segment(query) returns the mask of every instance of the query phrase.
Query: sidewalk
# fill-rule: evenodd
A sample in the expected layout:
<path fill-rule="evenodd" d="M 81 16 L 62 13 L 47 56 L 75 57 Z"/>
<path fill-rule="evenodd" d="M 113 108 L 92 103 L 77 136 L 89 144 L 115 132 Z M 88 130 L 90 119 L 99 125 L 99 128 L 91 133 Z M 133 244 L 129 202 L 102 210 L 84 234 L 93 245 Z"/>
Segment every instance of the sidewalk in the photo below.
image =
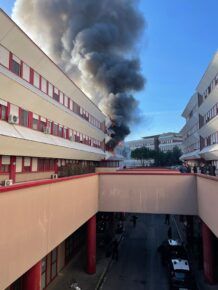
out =
<path fill-rule="evenodd" d="M 91 275 L 86 273 L 86 252 L 85 248 L 84 248 L 62 271 L 58 273 L 58 275 L 50 285 L 45 290 L 69 290 L 72 283 L 76 281 L 81 290 L 98 290 L 103 280 L 106 273 L 113 261 L 111 257 L 106 257 L 105 249 L 97 248 L 96 269 L 96 273 Z M 122 238 L 122 234 L 116 234 L 115 238 L 120 242 Z"/>
<path fill-rule="evenodd" d="M 192 253 L 189 253 L 191 258 L 194 271 L 196 279 L 197 285 L 199 288 L 199 290 L 218 290 L 218 285 L 216 285 L 212 286 L 207 284 L 204 279 L 203 272 L 201 269 L 200 271 L 196 263 L 196 262 L 191 254 Z M 173 215 L 172 219 L 179 237 L 180 239 L 186 243 L 186 238 L 185 233 L 181 226 L 181 224 L 177 221 L 175 217 Z"/>

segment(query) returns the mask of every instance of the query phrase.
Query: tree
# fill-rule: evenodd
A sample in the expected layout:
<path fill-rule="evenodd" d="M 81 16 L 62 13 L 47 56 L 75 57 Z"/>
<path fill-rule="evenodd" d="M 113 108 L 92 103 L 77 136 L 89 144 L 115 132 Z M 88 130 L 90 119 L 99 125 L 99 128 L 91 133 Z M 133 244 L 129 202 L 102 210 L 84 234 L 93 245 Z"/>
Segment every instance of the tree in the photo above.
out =
<path fill-rule="evenodd" d="M 131 152 L 131 158 L 138 160 L 142 161 L 141 162 L 141 165 L 144 166 L 145 164 L 145 160 L 151 159 L 152 151 L 149 149 L 145 147 L 140 147 L 142 148 L 137 148 Z"/>

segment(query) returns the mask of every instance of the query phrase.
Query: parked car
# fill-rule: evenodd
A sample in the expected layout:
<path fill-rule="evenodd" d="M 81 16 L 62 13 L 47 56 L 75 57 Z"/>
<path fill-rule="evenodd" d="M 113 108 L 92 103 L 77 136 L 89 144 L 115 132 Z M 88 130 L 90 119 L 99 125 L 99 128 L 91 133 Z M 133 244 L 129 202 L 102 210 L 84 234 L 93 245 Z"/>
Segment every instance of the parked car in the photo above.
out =
<path fill-rule="evenodd" d="M 170 286 L 170 290 L 197 290 L 196 286 L 189 264 L 188 260 L 182 259 L 171 259 L 169 264 L 168 265 L 168 270 Z"/>
<path fill-rule="evenodd" d="M 169 239 L 162 243 L 158 249 L 161 255 L 161 259 L 163 264 L 167 264 L 173 259 L 178 259 L 176 258 L 183 259 L 188 259 L 187 251 L 186 250 L 184 246 L 179 240 Z"/>

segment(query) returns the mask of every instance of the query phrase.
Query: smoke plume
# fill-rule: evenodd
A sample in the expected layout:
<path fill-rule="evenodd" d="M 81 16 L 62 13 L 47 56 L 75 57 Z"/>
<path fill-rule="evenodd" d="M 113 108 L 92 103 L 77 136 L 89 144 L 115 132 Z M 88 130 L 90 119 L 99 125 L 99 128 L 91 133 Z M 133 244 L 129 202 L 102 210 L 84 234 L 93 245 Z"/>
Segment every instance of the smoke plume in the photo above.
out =
<path fill-rule="evenodd" d="M 138 103 L 132 95 L 133 92 L 143 89 L 145 81 L 140 71 L 140 63 L 138 58 L 132 56 L 138 40 L 143 31 L 145 25 L 145 21 L 137 8 L 138 0 L 40 0 L 16 0 L 13 11 L 12 17 L 25 32 L 78 84 L 97 103 L 102 107 L 104 112 L 109 116 L 112 122 L 111 128 L 113 132 L 112 138 L 107 145 L 112 149 L 130 133 L 129 125 L 136 119 L 138 111 Z"/>

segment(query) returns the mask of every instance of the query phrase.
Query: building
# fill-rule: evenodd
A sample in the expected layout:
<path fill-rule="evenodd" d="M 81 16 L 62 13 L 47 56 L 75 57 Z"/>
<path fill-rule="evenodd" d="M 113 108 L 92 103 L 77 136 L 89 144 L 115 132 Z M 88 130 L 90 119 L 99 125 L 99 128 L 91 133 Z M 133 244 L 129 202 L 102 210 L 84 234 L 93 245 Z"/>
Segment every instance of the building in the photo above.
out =
<path fill-rule="evenodd" d="M 134 150 L 137 148 L 145 147 L 151 150 L 157 150 L 158 146 L 158 139 L 159 135 L 155 135 L 151 136 L 147 136 L 142 138 L 143 139 L 136 140 L 125 142 L 126 146 L 128 146 L 132 152 Z"/>
<path fill-rule="evenodd" d="M 18 182 L 48 178 L 54 173 L 58 173 L 59 169 L 69 165 L 80 167 L 90 172 L 100 160 L 105 158 L 105 116 L 99 109 L 60 69 L 52 60 L 48 58 L 6 14 L 1 9 L 0 14 L 0 84 L 1 88 L 0 99 L 0 174 L 0 183 L 10 179 L 14 182 Z"/>
<path fill-rule="evenodd" d="M 46 288 L 55 278 L 60 270 L 64 268 L 83 244 L 87 243 L 87 272 L 91 274 L 95 273 L 96 261 L 96 215 L 97 211 L 114 212 L 135 212 L 160 214 L 199 215 L 202 221 L 204 231 L 203 235 L 205 275 L 210 282 L 215 267 L 212 263 L 213 247 L 211 239 L 212 232 L 218 237 L 217 216 L 216 206 L 218 202 L 217 191 L 217 180 L 211 177 L 192 175 L 183 175 L 178 172 L 155 171 L 149 172 L 111 172 L 84 174 L 80 176 L 57 178 L 65 170 L 77 169 L 77 173 L 93 172 L 99 161 L 105 157 L 104 143 L 105 137 L 105 116 L 59 68 L 26 36 L 4 12 L 0 10 L 0 127 L 0 179 L 3 186 L 0 186 L 0 210 L 1 214 L 0 225 L 1 236 L 0 249 L 0 289 L 15 290 L 41 290 Z M 207 194 L 210 187 L 210 195 Z"/>
<path fill-rule="evenodd" d="M 202 161 L 210 162 L 218 167 L 218 51 L 214 56 L 198 85 L 194 94 L 189 101 L 182 115 L 186 119 L 186 123 L 181 132 L 183 135 L 183 151 L 184 153 L 181 158 L 190 162 L 199 164 Z"/>
<path fill-rule="evenodd" d="M 147 136 L 142 138 L 142 139 L 125 142 L 125 145 L 129 147 L 131 151 L 137 148 L 145 147 L 151 150 L 159 150 L 164 152 L 171 151 L 172 151 L 175 146 L 177 146 L 181 150 L 182 138 L 181 134 L 173 132 L 167 132 L 169 133 L 164 133 L 159 135 Z"/>
<path fill-rule="evenodd" d="M 160 137 L 158 138 L 159 144 L 159 150 L 163 152 L 172 151 L 174 147 L 177 147 L 182 150 L 182 138 L 181 134 L 172 132 L 167 132 L 169 133 L 164 133 L 158 136 Z"/>

